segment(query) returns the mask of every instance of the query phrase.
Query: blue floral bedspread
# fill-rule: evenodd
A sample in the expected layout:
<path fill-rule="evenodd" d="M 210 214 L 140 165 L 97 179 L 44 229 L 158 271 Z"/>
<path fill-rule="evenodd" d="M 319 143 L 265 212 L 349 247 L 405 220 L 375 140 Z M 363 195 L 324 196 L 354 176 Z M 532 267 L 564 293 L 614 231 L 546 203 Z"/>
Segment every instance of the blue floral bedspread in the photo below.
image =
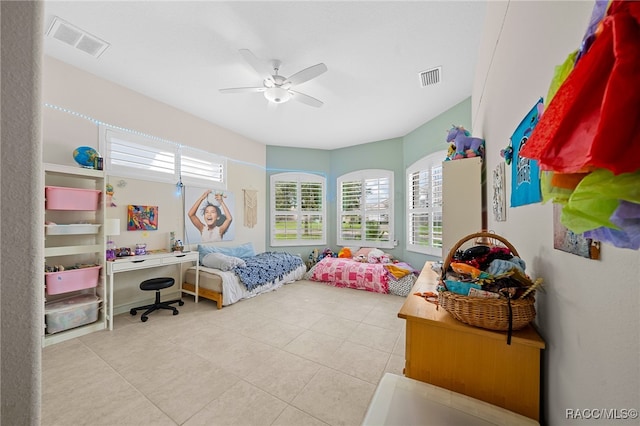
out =
<path fill-rule="evenodd" d="M 248 258 L 243 258 L 246 264 L 246 267 L 237 267 L 232 270 L 239 278 L 249 291 L 259 286 L 272 282 L 277 279 L 282 279 L 283 276 L 304 264 L 301 258 L 284 252 L 264 252 Z"/>

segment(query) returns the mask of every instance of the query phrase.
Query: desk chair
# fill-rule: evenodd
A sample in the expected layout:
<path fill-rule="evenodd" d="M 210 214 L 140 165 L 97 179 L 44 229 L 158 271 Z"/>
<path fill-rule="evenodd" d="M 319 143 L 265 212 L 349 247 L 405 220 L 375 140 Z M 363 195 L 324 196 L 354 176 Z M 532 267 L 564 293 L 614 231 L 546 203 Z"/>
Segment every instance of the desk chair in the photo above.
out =
<path fill-rule="evenodd" d="M 160 278 L 154 278 L 143 281 L 140 285 L 140 289 L 146 291 L 155 291 L 155 303 L 130 309 L 130 314 L 135 316 L 138 310 L 146 310 L 141 317 L 141 322 L 146 322 L 150 313 L 157 310 L 162 309 L 172 310 L 174 315 L 178 315 L 179 311 L 170 304 L 177 303 L 182 307 L 184 303 L 181 299 L 164 302 L 160 302 L 160 290 L 166 288 L 173 286 L 175 281 L 173 278 L 165 277 Z"/>

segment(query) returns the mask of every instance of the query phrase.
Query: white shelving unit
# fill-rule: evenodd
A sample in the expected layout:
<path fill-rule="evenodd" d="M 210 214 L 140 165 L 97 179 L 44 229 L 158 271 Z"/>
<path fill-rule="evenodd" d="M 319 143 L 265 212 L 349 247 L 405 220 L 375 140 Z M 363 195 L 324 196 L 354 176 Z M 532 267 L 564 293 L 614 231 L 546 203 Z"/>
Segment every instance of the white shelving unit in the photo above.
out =
<path fill-rule="evenodd" d="M 442 258 L 444 259 L 455 244 L 464 236 L 481 231 L 483 222 L 482 189 L 482 159 L 478 157 L 468 158 L 443 162 L 443 219 L 443 237 Z"/>
<path fill-rule="evenodd" d="M 101 301 L 98 305 L 97 321 L 51 334 L 47 333 L 45 316 L 43 320 L 43 346 L 46 346 L 107 328 L 107 317 L 106 308 L 108 304 L 105 284 L 106 270 L 104 224 L 105 217 L 104 204 L 104 192 L 105 176 L 104 171 L 46 163 L 44 163 L 44 178 L 45 186 L 50 186 L 100 191 L 96 210 L 69 210 L 51 209 L 45 199 L 45 223 L 54 225 L 43 226 L 45 246 L 44 250 L 45 256 L 43 268 L 43 298 L 44 306 L 69 297 L 87 294 L 97 296 Z M 60 265 L 67 267 L 78 264 L 95 264 L 101 266 L 97 286 L 73 291 L 48 294 L 46 287 L 45 265 L 53 266 Z"/>

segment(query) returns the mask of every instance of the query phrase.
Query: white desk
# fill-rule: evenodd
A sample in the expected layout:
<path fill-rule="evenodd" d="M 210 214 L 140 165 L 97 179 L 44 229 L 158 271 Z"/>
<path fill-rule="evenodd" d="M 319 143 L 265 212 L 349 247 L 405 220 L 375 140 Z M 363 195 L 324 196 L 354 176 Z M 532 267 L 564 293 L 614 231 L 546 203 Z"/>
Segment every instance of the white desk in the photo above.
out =
<path fill-rule="evenodd" d="M 180 266 L 180 291 L 189 294 L 194 295 L 196 304 L 198 301 L 199 261 L 199 255 L 197 251 L 179 253 L 181 252 L 151 254 L 137 256 L 129 256 L 106 262 L 106 270 L 109 278 L 108 282 L 109 290 L 107 319 L 109 324 L 109 330 L 113 330 L 113 308 L 114 276 L 116 273 L 177 264 Z M 182 263 L 195 262 L 196 268 L 196 274 L 195 293 L 182 289 Z"/>

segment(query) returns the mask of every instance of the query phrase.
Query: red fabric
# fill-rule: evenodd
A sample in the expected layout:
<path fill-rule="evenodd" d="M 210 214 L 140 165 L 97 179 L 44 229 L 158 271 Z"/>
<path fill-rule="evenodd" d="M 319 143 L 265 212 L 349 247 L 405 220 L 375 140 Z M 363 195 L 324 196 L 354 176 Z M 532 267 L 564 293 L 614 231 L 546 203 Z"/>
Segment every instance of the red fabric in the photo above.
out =
<path fill-rule="evenodd" d="M 617 174 L 640 170 L 640 75 L 640 2 L 614 1 L 602 23 L 602 28 L 589 50 L 580 60 L 559 89 L 544 113 L 520 155 L 528 158 L 537 159 L 542 170 L 551 170 L 563 173 L 582 173 L 598 168 L 606 168 Z"/>

